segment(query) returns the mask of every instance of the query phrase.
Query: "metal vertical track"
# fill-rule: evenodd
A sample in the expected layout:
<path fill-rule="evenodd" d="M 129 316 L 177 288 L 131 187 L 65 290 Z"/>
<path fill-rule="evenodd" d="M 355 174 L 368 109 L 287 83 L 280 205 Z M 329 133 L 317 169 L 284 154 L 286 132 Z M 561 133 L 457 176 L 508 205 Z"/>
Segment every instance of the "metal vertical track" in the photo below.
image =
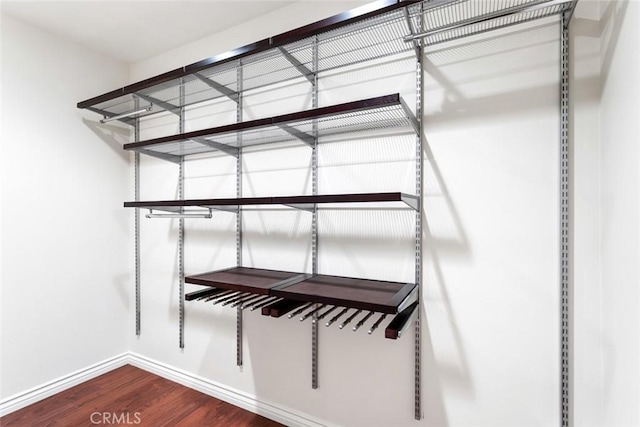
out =
<path fill-rule="evenodd" d="M 184 218 L 180 218 L 179 221 L 179 303 L 179 346 L 182 350 L 184 347 L 184 282 L 184 236 L 185 232 L 184 227 Z M 179 90 L 181 107 L 179 114 L 179 133 L 185 133 L 185 114 L 184 101 L 185 95 L 184 80 L 181 79 Z M 184 192 L 184 156 L 180 160 L 179 168 L 178 199 L 182 201 L 185 197 Z"/>
<path fill-rule="evenodd" d="M 237 308 L 236 321 L 236 360 L 237 366 L 243 366 L 243 344 L 242 339 L 243 317 L 243 312 L 240 307 Z M 242 121 L 243 117 L 243 95 L 242 91 L 243 83 L 243 77 L 242 62 L 238 60 L 237 71 L 237 90 L 238 96 L 237 100 L 236 119 L 238 123 Z M 242 243 L 242 211 L 239 205 L 236 215 L 236 260 L 238 268 L 242 266 L 242 254 L 243 250 Z M 236 198 L 242 198 L 242 147 L 241 134 L 238 134 L 238 155 L 236 161 Z"/>
<path fill-rule="evenodd" d="M 422 295 L 422 195 L 423 173 L 422 138 L 423 132 L 422 101 L 423 89 L 423 59 L 424 51 L 422 39 L 416 49 L 417 53 L 416 64 L 416 118 L 418 122 L 419 133 L 416 138 L 416 193 L 419 203 L 415 215 L 415 282 L 418 288 L 418 299 L 419 303 L 417 308 L 418 312 L 415 323 L 414 350 L 414 418 L 419 421 L 422 417 L 421 392 L 421 316 L 422 305 L 421 303 Z M 421 30 L 425 31 L 424 15 L 421 10 Z"/>
<path fill-rule="evenodd" d="M 243 315 L 243 311 L 239 305 L 236 310 L 236 341 L 237 343 L 236 350 L 237 366 L 242 367 L 243 363 L 243 348 L 242 344 L 243 332 L 243 320 L 242 322 Z"/>
<path fill-rule="evenodd" d="M 312 332 L 312 389 L 318 389 L 318 354 L 319 336 L 317 316 L 317 312 L 313 314 L 313 321 L 311 322 Z M 312 66 L 313 76 L 312 99 L 312 108 L 318 108 L 318 41 L 317 36 L 313 39 L 312 52 Z M 318 272 L 318 213 L 317 207 L 313 209 L 312 218 L 312 272 L 315 276 Z M 314 145 L 312 149 L 312 195 L 318 195 L 318 151 L 317 128 L 317 123 L 313 122 Z"/>
<path fill-rule="evenodd" d="M 560 215 L 560 311 L 561 326 L 560 335 L 561 357 L 560 363 L 561 375 L 561 427 L 570 427 L 570 311 L 569 290 L 570 286 L 569 267 L 569 247 L 570 243 L 569 230 L 569 217 L 570 213 L 569 202 L 570 175 L 569 166 L 569 29 L 570 14 L 564 13 L 562 17 L 560 31 L 561 45 L 560 106 Z"/>
<path fill-rule="evenodd" d="M 140 209 L 135 209 L 134 225 L 135 277 L 135 320 L 136 336 L 140 336 L 141 332 L 141 301 L 140 246 Z M 134 201 L 140 201 L 140 153 L 136 151 L 134 157 Z M 140 141 L 140 119 L 136 116 L 134 127 L 134 142 Z M 139 109 L 139 99 L 135 96 L 134 100 L 135 110 Z"/>

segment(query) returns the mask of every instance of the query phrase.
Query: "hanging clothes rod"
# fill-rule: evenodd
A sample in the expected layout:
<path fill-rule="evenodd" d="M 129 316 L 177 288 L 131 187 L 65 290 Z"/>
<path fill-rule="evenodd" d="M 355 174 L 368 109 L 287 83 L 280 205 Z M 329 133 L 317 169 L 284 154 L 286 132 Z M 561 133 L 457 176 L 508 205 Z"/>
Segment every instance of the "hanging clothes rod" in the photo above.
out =
<path fill-rule="evenodd" d="M 154 214 L 153 210 L 149 210 L 149 214 L 145 215 L 145 217 L 150 219 L 153 218 L 175 218 L 179 219 L 188 218 L 197 218 L 212 219 L 212 211 L 210 208 L 207 212 L 194 212 L 172 213 Z"/>
<path fill-rule="evenodd" d="M 100 121 L 102 124 L 107 123 L 112 121 L 137 115 L 142 113 L 151 111 L 152 109 L 152 104 L 151 104 L 146 107 L 139 109 L 133 111 L 127 112 L 102 119 Z"/>

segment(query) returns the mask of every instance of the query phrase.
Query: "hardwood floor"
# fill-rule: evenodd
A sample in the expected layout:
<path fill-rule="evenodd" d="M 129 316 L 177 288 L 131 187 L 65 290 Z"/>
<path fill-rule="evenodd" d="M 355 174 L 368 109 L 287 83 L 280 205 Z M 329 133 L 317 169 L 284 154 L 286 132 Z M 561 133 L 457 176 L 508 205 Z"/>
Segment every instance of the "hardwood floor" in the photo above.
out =
<path fill-rule="evenodd" d="M 282 426 L 280 424 L 137 368 L 127 365 L 0 418 L 0 427 L 71 426 L 87 426 L 91 425 L 112 426 L 117 425 L 124 426 L 129 425 L 146 427 L 167 426 L 236 426 L 269 427 Z"/>

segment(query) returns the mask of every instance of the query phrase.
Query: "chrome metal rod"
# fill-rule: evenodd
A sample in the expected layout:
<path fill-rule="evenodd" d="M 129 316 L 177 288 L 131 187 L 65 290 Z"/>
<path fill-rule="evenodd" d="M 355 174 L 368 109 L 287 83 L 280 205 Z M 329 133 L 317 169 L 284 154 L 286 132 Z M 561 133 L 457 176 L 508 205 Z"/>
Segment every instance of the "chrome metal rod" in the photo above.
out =
<path fill-rule="evenodd" d="M 247 302 L 263 297 L 262 295 L 249 294 L 251 295 L 237 301 L 230 306 L 233 308 L 234 308 L 242 305 Z"/>
<path fill-rule="evenodd" d="M 151 103 L 150 105 L 144 108 L 134 110 L 134 111 L 127 112 L 117 115 L 106 118 L 100 120 L 101 123 L 106 123 L 123 118 L 131 117 L 132 116 L 146 112 L 151 111 L 152 107 Z"/>
<path fill-rule="evenodd" d="M 326 327 L 332 326 L 330 325 L 334 323 L 338 320 L 338 319 L 348 312 L 349 308 L 344 308 L 343 310 L 332 318 L 326 323 Z"/>
<path fill-rule="evenodd" d="M 234 298 L 240 295 L 242 293 L 238 291 L 237 291 L 223 298 L 216 300 L 213 304 L 215 305 L 226 301 Z"/>
<path fill-rule="evenodd" d="M 229 305 L 238 301 L 246 297 L 247 297 L 248 294 L 246 293 L 242 293 L 242 294 L 234 298 L 228 300 L 223 303 L 222 305 L 225 306 Z"/>
<path fill-rule="evenodd" d="M 353 330 L 354 332 L 364 325 L 364 323 L 375 313 L 372 311 L 370 311 L 367 315 L 362 318 L 353 328 Z"/>
<path fill-rule="evenodd" d="M 316 313 L 320 310 L 326 306 L 323 304 L 308 312 L 301 317 L 300 316 L 300 321 L 302 322 L 311 316 Z"/>
<path fill-rule="evenodd" d="M 332 307 L 316 317 L 318 318 L 316 319 L 311 320 L 314 322 L 317 320 L 321 320 L 329 314 L 334 311 L 338 308 L 338 306 L 334 306 Z"/>
<path fill-rule="evenodd" d="M 368 331 L 368 334 L 371 335 L 379 326 L 384 320 L 386 318 L 387 314 L 382 314 L 380 318 L 374 323 Z"/>
<path fill-rule="evenodd" d="M 346 319 L 343 323 L 339 325 L 339 329 L 342 329 L 352 321 L 356 316 L 362 312 L 362 310 L 358 309 L 358 310 Z"/>
<path fill-rule="evenodd" d="M 252 308 L 251 306 L 251 311 L 253 311 L 264 306 L 274 303 L 283 299 L 284 298 L 273 297 L 269 297 L 269 299 L 259 304 L 255 305 Z"/>
<path fill-rule="evenodd" d="M 199 297 L 194 300 L 198 301 L 202 301 L 210 297 L 214 297 L 220 294 L 221 292 L 216 289 L 215 288 L 215 292 L 212 294 L 208 293 Z"/>
<path fill-rule="evenodd" d="M 312 305 L 314 303 L 308 303 L 294 312 L 289 314 L 288 317 L 290 319 L 300 314 Z"/>
<path fill-rule="evenodd" d="M 197 218 L 212 219 L 212 212 L 210 209 L 208 212 L 196 213 L 172 213 L 154 214 L 151 209 L 150 214 L 144 216 L 149 219 L 156 218 L 175 218 L 180 219 Z"/>
<path fill-rule="evenodd" d="M 251 307 L 255 305 L 265 301 L 271 298 L 272 297 L 268 296 L 260 295 L 257 299 L 252 301 L 247 304 L 242 304 L 242 307 L 241 307 L 243 310 Z"/>
<path fill-rule="evenodd" d="M 206 298 L 205 297 L 204 302 L 209 302 L 217 299 L 222 298 L 229 295 L 229 294 L 235 292 L 230 290 L 226 290 L 222 292 Z"/>

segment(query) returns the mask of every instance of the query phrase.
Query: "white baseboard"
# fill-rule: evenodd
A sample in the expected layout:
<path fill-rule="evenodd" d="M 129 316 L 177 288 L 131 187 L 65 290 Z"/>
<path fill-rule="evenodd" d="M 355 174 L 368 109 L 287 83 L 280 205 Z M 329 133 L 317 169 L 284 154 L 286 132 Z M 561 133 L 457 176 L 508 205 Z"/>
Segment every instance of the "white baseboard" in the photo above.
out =
<path fill-rule="evenodd" d="M 286 407 L 261 400 L 255 396 L 179 369 L 135 353 L 128 352 L 93 365 L 0 401 L 0 417 L 8 414 L 51 396 L 122 366 L 129 364 L 167 379 L 203 393 L 291 427 L 327 427 L 327 423 Z"/>
<path fill-rule="evenodd" d="M 273 420 L 291 427 L 327 427 L 326 423 L 292 409 L 260 400 L 257 397 L 210 380 L 134 353 L 129 353 L 129 363 L 134 366 L 203 393 Z"/>
<path fill-rule="evenodd" d="M 0 401 L 0 417 L 8 414 L 77 385 L 129 363 L 130 356 L 129 353 L 124 353 L 67 375 L 33 388 Z"/>

